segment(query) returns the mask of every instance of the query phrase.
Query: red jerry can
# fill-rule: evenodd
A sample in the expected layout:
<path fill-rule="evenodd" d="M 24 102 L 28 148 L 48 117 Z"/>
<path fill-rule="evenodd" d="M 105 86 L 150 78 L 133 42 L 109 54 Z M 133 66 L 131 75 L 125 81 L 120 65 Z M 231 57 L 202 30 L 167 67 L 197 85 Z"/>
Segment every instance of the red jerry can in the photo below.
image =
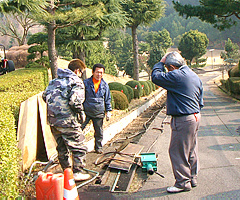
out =
<path fill-rule="evenodd" d="M 44 173 L 39 176 L 35 183 L 36 191 L 36 196 L 37 200 L 62 200 L 63 198 L 64 177 L 64 175 L 62 174 L 55 174 L 48 172 L 50 173 Z"/>

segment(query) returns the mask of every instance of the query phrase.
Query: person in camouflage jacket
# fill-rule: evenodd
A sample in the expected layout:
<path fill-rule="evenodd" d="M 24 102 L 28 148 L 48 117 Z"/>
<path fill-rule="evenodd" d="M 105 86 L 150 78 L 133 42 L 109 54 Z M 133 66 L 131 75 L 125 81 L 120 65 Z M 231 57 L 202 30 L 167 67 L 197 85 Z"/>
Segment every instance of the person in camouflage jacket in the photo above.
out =
<path fill-rule="evenodd" d="M 71 167 L 69 159 L 69 154 L 71 151 L 73 160 L 72 165 L 75 180 L 85 180 L 91 177 L 89 176 L 91 175 L 82 173 L 82 169 L 85 165 L 85 159 L 87 151 L 87 147 L 83 145 L 85 137 L 81 129 L 81 124 L 84 120 L 83 103 L 85 99 L 85 89 L 84 84 L 81 78 L 79 78 L 82 74 L 86 67 L 82 61 L 78 59 L 73 59 L 69 64 L 67 69 L 57 69 L 58 78 L 53 79 L 49 84 L 42 96 L 44 101 L 47 103 L 47 116 L 48 122 L 51 128 L 52 133 L 57 143 L 57 147 L 58 157 L 60 164 L 63 170 L 67 168 Z"/>

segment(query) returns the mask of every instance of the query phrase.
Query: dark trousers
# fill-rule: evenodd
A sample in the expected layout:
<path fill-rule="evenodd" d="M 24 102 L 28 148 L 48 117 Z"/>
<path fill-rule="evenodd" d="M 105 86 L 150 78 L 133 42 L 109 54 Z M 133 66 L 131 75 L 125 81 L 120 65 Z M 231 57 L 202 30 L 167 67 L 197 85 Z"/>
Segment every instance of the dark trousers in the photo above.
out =
<path fill-rule="evenodd" d="M 169 149 L 169 153 L 172 165 L 173 172 L 175 177 L 175 186 L 179 188 L 191 188 L 191 182 L 193 179 L 197 179 L 197 175 L 199 170 L 198 149 L 197 133 L 201 117 L 200 113 L 197 114 L 185 115 L 178 117 L 172 117 L 171 122 L 171 126 L 172 132 L 170 144 Z"/>
<path fill-rule="evenodd" d="M 94 129 L 95 146 L 95 150 L 103 149 L 102 148 L 103 132 L 103 119 L 105 118 L 93 118 L 87 115 L 86 114 L 86 119 L 84 123 L 82 125 L 82 130 L 84 130 L 84 129 L 89 122 L 91 120 L 92 120 Z"/>
<path fill-rule="evenodd" d="M 87 150 L 87 147 L 83 144 L 85 137 L 82 132 L 81 128 L 69 128 L 57 127 L 51 126 L 51 130 L 54 137 L 57 143 L 58 158 L 61 166 L 63 170 L 69 167 L 71 167 L 71 164 L 69 160 L 70 152 L 72 153 L 72 167 L 73 173 L 81 172 L 81 169 L 86 166 L 85 162 Z"/>

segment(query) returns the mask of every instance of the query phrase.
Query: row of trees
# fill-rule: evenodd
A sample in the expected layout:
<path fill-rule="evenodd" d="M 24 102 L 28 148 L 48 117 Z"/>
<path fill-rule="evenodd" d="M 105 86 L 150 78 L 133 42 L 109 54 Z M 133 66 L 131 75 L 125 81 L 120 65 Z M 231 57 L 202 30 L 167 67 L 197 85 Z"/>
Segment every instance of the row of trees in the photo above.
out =
<path fill-rule="evenodd" d="M 64 32 L 65 27 L 73 27 L 70 31 L 65 32 L 65 38 L 69 38 L 73 41 L 67 44 L 75 49 L 77 55 L 73 55 L 84 60 L 85 56 L 85 49 L 83 48 L 86 43 L 90 41 L 95 41 L 101 39 L 104 32 L 110 27 L 129 27 L 132 31 L 134 71 L 134 79 L 139 80 L 138 45 L 136 30 L 140 24 L 148 24 L 157 19 L 164 13 L 164 7 L 163 0 L 128 1 L 111 0 L 91 1 L 86 0 L 84 1 L 77 0 L 73 1 L 63 0 L 57 1 L 53 0 L 49 1 L 21 1 L 13 0 L 11 1 L 7 1 L 1 2 L 1 11 L 7 13 L 19 14 L 27 12 L 30 13 L 28 17 L 45 26 L 48 34 L 48 51 L 51 69 L 53 78 L 57 77 L 57 63 L 56 38 L 56 30 L 61 30 Z M 70 36 L 75 36 L 75 39 Z"/>
<path fill-rule="evenodd" d="M 114 55 L 119 68 L 125 67 L 126 73 L 132 75 L 135 80 L 139 80 L 139 66 L 147 66 L 139 61 L 139 53 L 141 58 L 144 52 L 148 52 L 150 56 L 147 65 L 152 67 L 172 44 L 169 32 L 167 30 L 141 33 L 141 37 L 144 42 L 138 45 L 137 28 L 141 25 L 148 25 L 159 19 L 164 14 L 164 5 L 165 1 L 161 0 L 142 0 L 138 1 L 130 0 L 124 2 L 117 0 L 88 1 L 88 0 L 83 1 L 77 0 L 73 1 L 63 0 L 57 1 L 53 0 L 49 1 L 29 1 L 25 0 L 19 1 L 15 0 L 7 1 L 1 2 L 0 7 L 2 13 L 10 13 L 16 16 L 25 16 L 21 19 L 30 27 L 36 22 L 45 26 L 47 33 L 48 39 L 47 43 L 48 47 L 48 52 L 53 79 L 56 77 L 57 63 L 57 57 L 56 44 L 63 54 L 64 50 L 71 52 L 73 58 L 79 58 L 91 65 L 92 60 L 86 58 L 86 55 L 90 56 L 93 49 L 99 48 L 99 52 L 104 51 L 107 56 L 104 58 L 109 58 L 106 63 L 111 63 L 112 66 L 114 58 L 110 57 L 110 53 Z M 173 1 L 176 10 L 182 15 L 186 14 L 186 17 L 198 16 L 190 13 L 189 8 L 194 9 L 206 9 L 210 11 L 214 9 L 213 15 L 215 20 L 208 20 L 208 22 L 215 24 L 219 29 L 223 29 L 223 23 L 228 23 L 227 29 L 235 23 L 227 16 L 223 17 L 225 11 L 221 9 L 223 4 L 227 0 L 223 0 L 213 8 L 214 1 L 210 0 L 206 1 L 201 1 L 201 5 L 181 5 L 180 3 Z M 106 32 L 110 27 L 114 29 L 128 27 L 131 31 L 130 36 L 124 31 L 122 32 L 123 38 L 120 33 L 115 34 L 116 37 L 120 37 L 121 45 L 132 42 L 132 46 L 127 46 L 124 52 L 114 49 L 114 45 L 118 45 L 114 40 L 113 31 L 108 35 L 109 41 L 109 52 L 101 45 L 103 37 L 106 36 Z M 191 64 L 192 60 L 198 56 L 190 54 L 202 54 L 202 52 L 194 52 L 188 50 L 185 55 Z M 186 47 L 179 42 L 182 38 L 178 38 L 174 43 L 178 43 L 181 51 Z M 209 43 L 207 40 L 201 36 L 204 41 L 204 46 Z M 238 17 L 237 11 L 233 8 L 233 12 Z M 22 39 L 19 43 L 27 37 L 24 34 Z M 198 17 L 202 20 L 201 12 Z M 238 6 L 238 2 L 231 5 Z M 230 6 L 225 13 L 229 13 Z M 129 70 L 131 64 L 134 68 Z M 30 19 L 28 22 L 22 19 Z M 220 14 L 218 10 L 222 10 Z M 210 14 L 207 18 L 211 18 Z M 122 57 L 126 59 L 118 59 Z M 115 44 L 111 43 L 113 40 Z M 222 25 L 219 25 L 220 21 Z"/>

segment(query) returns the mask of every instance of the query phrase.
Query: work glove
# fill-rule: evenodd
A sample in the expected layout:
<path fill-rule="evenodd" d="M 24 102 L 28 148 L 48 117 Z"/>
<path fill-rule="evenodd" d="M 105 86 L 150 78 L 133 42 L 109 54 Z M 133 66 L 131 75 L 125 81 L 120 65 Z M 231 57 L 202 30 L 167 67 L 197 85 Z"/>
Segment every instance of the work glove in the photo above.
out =
<path fill-rule="evenodd" d="M 78 119 L 80 124 L 83 124 L 84 123 L 86 119 L 86 115 L 85 115 L 84 111 L 81 111 L 78 115 Z"/>
<path fill-rule="evenodd" d="M 111 116 L 111 112 L 108 111 L 106 114 L 106 120 L 109 121 Z"/>

